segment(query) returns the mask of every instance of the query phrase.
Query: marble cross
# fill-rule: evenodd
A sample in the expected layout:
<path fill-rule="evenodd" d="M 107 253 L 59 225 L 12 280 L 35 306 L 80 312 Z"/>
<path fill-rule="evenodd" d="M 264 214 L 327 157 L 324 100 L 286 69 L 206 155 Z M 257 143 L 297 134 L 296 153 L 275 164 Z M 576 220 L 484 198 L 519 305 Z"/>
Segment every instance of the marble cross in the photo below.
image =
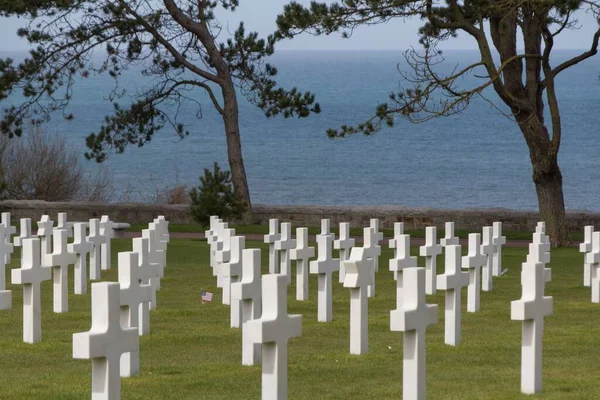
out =
<path fill-rule="evenodd" d="M 426 257 L 426 265 L 425 263 L 426 275 L 425 279 L 426 285 L 426 294 L 431 295 L 436 294 L 437 256 L 441 254 L 443 247 L 439 244 L 437 244 L 437 230 L 435 226 L 426 227 L 426 244 L 420 247 L 420 256 Z"/>
<path fill-rule="evenodd" d="M 334 259 L 332 256 L 333 235 L 317 235 L 318 256 L 317 260 L 310 261 L 310 273 L 314 274 L 318 274 L 318 322 L 332 322 L 332 274 L 339 269 L 339 259 Z"/>
<path fill-rule="evenodd" d="M 379 260 L 378 256 L 382 254 L 381 253 L 380 241 L 382 241 L 384 236 L 382 232 L 380 232 L 380 223 L 379 219 L 370 219 L 370 227 L 375 233 L 375 238 L 374 244 L 375 250 L 377 254 L 377 257 L 374 257 L 375 268 L 375 272 L 379 271 L 378 270 L 379 264 Z"/>
<path fill-rule="evenodd" d="M 447 245 L 445 249 L 445 273 L 437 276 L 437 285 L 440 290 L 445 290 L 445 343 L 449 345 L 456 346 L 460 344 L 461 340 L 461 289 L 469 285 L 469 273 L 461 270 L 461 245 Z"/>
<path fill-rule="evenodd" d="M 245 328 L 249 330 L 249 335 L 253 343 L 262 344 L 262 400 L 287 400 L 288 350 L 288 343 L 289 339 L 300 336 L 302 332 L 302 315 L 289 315 L 287 311 L 287 282 L 285 276 L 278 274 L 270 274 L 262 277 L 262 315 L 260 319 L 248 321 Z"/>
<path fill-rule="evenodd" d="M 585 262 L 590 265 L 590 269 L 592 270 L 591 277 L 591 295 L 593 303 L 600 303 L 600 276 L 598 270 L 600 266 L 600 232 L 592 232 L 592 245 L 590 250 L 585 256 Z"/>
<path fill-rule="evenodd" d="M 269 274 L 279 273 L 278 268 L 279 265 L 278 260 L 278 253 L 275 247 L 275 242 L 280 240 L 279 225 L 279 219 L 269 219 L 269 234 L 264 235 L 264 243 L 269 244 Z"/>
<path fill-rule="evenodd" d="M 211 244 L 212 262 L 211 266 L 213 275 L 217 277 L 217 287 L 221 287 L 220 276 L 218 272 L 219 270 L 219 265 L 216 259 L 217 250 L 218 251 L 222 250 L 223 243 L 222 238 L 222 233 L 224 229 L 227 229 L 228 225 L 227 223 L 223 223 L 220 219 L 215 222 L 215 227 Z"/>
<path fill-rule="evenodd" d="M 124 353 L 139 352 L 139 338 L 137 328 L 129 327 L 123 328 L 120 319 L 120 284 L 115 282 L 101 282 L 92 284 L 92 325 L 90 331 L 73 334 L 73 359 L 92 359 L 92 400 L 120 400 L 120 359 Z"/>
<path fill-rule="evenodd" d="M 114 230 L 113 228 L 114 222 L 111 221 L 107 215 L 102 215 L 99 225 L 100 227 L 100 235 L 104 236 L 105 240 L 101 245 L 101 270 L 109 270 L 111 267 L 111 241 L 114 237 Z"/>
<path fill-rule="evenodd" d="M 493 256 L 496 251 L 496 247 L 493 243 L 493 226 L 487 226 L 483 228 L 483 237 L 481 247 L 481 253 L 486 256 L 486 262 L 483 267 L 482 272 L 482 291 L 491 291 L 493 286 Z"/>
<path fill-rule="evenodd" d="M 46 260 L 43 264 L 52 268 L 53 272 L 53 311 L 56 313 L 63 313 L 68 311 L 68 269 L 69 265 L 74 265 L 77 259 L 77 255 L 73 252 L 69 251 L 67 243 L 67 231 L 63 229 L 53 229 L 53 252 L 45 256 Z"/>
<path fill-rule="evenodd" d="M 3 239 L 6 235 L 7 230 L 6 225 L 0 224 L 0 310 L 10 309 L 12 305 L 11 291 L 6 290 L 6 273 L 5 271 L 6 257 L 5 257 L 8 247 L 7 243 Z M 12 249 L 12 244 L 10 246 Z"/>
<path fill-rule="evenodd" d="M 323 236 L 326 235 L 330 235 L 332 236 L 332 240 L 335 240 L 335 234 L 331 232 L 331 227 L 330 220 L 328 219 L 321 219 L 321 231 L 319 235 Z"/>
<path fill-rule="evenodd" d="M 140 305 L 149 303 L 151 299 L 151 286 L 148 284 L 142 284 L 141 273 L 141 269 L 139 265 L 139 255 L 135 252 L 120 252 L 118 255 L 118 280 L 120 287 L 120 319 L 122 327 L 135 328 L 139 335 L 139 311 Z M 127 377 L 139 374 L 139 349 L 127 352 L 122 355 L 120 361 L 121 376 Z"/>
<path fill-rule="evenodd" d="M 288 281 L 288 284 L 291 284 L 291 273 L 290 250 L 296 248 L 296 241 L 292 237 L 292 228 L 291 223 L 281 223 L 281 232 L 280 239 L 275 242 L 275 249 L 280 252 L 281 257 L 280 270 L 279 268 L 280 274 L 285 275 Z"/>
<path fill-rule="evenodd" d="M 425 332 L 427 327 L 438 322 L 438 304 L 426 304 L 425 297 L 425 280 L 426 270 L 422 268 L 409 268 L 404 271 L 405 296 L 402 310 L 398 309 L 390 311 L 390 330 L 404 332 L 403 339 L 403 399 L 425 399 L 426 389 Z"/>
<path fill-rule="evenodd" d="M 550 239 L 548 235 L 546 235 L 546 226 L 545 222 L 538 222 L 535 232 L 541 234 L 541 239 L 542 237 L 541 243 L 543 243 L 546 247 L 546 251 L 550 251 L 551 246 L 550 241 Z"/>
<path fill-rule="evenodd" d="M 261 249 L 244 249 L 242 253 L 243 260 L 242 265 L 242 279 L 238 282 L 233 283 L 231 287 L 231 295 L 232 301 L 242 301 L 242 365 L 252 366 L 261 362 L 261 343 L 253 343 L 251 335 L 251 331 L 247 326 L 248 321 L 255 320 L 260 318 L 261 293 Z"/>
<path fill-rule="evenodd" d="M 523 321 L 522 332 L 521 361 L 521 391 L 525 394 L 532 394 L 539 393 L 542 389 L 542 341 L 544 325 L 544 317 L 552 314 L 553 308 L 553 297 L 544 295 L 545 281 L 544 265 L 540 263 L 522 263 L 522 299 L 511 302 L 511 319 Z"/>
<path fill-rule="evenodd" d="M 584 253 L 584 279 L 583 277 L 584 286 L 589 287 L 591 286 L 592 278 L 592 274 L 593 272 L 591 268 L 589 263 L 585 260 L 587 257 L 587 253 L 591 252 L 592 248 L 592 237 L 594 230 L 594 225 L 590 226 L 585 226 L 584 231 L 584 242 L 579 245 L 579 252 Z"/>
<path fill-rule="evenodd" d="M 345 270 L 344 263 L 348 258 L 351 250 L 355 245 L 355 239 L 350 237 L 350 223 L 339 223 L 339 239 L 334 240 L 334 249 L 340 250 L 339 251 L 340 266 L 339 273 L 339 282 L 343 283 L 345 279 Z"/>
<path fill-rule="evenodd" d="M 315 248 L 308 246 L 308 228 L 297 228 L 296 233 L 296 248 L 290 250 L 290 257 L 292 260 L 296 260 L 296 299 L 300 301 L 307 300 L 308 298 L 308 277 L 309 259 L 315 257 Z"/>
<path fill-rule="evenodd" d="M 31 218 L 20 218 L 20 232 L 19 236 L 15 236 L 13 240 L 14 240 L 14 246 L 18 247 L 22 247 L 23 240 L 28 239 L 37 238 L 38 236 L 32 234 L 31 222 Z"/>
<path fill-rule="evenodd" d="M 155 275 L 150 278 L 150 284 L 154 293 L 161 289 L 161 278 L 164 277 L 164 271 L 166 263 L 166 252 L 158 250 L 157 237 L 157 232 L 153 223 L 149 224 L 149 229 L 142 230 L 142 238 L 146 238 L 148 240 L 149 252 L 148 260 L 151 265 L 157 268 L 158 272 L 158 276 Z M 156 309 L 157 305 L 157 298 L 154 294 L 150 303 L 150 309 Z"/>
<path fill-rule="evenodd" d="M 21 268 L 11 270 L 12 284 L 19 284 L 23 285 L 23 341 L 27 343 L 36 343 L 41 341 L 41 282 L 50 280 L 52 275 L 51 268 L 47 267 L 41 265 L 41 260 L 40 239 L 37 238 L 33 239 L 24 239 L 22 245 L 22 259 Z"/>
<path fill-rule="evenodd" d="M 160 249 L 166 252 L 170 241 L 169 227 L 168 229 L 169 224 L 164 215 L 159 215 L 154 221 L 154 222 L 159 233 L 159 243 Z"/>
<path fill-rule="evenodd" d="M 222 232 L 222 249 L 217 251 L 216 256 L 216 260 L 218 268 L 218 272 L 220 280 L 220 287 L 219 285 L 219 281 L 217 286 L 222 288 L 222 304 L 229 305 L 230 301 L 229 287 L 230 281 L 224 277 L 224 265 L 230 261 L 232 256 L 232 241 L 235 236 L 235 229 L 224 229 Z"/>
<path fill-rule="evenodd" d="M 221 267 L 223 289 L 223 304 L 230 304 L 230 324 L 231 328 L 240 328 L 241 322 L 241 300 L 233 300 L 231 297 L 231 284 L 238 282 L 243 278 L 242 275 L 243 251 L 245 247 L 245 237 L 241 236 L 233 236 L 231 242 L 231 256 L 229 262 L 223 263 Z"/>
<path fill-rule="evenodd" d="M 394 253 L 393 257 L 395 258 L 396 257 L 397 249 L 397 245 L 396 238 L 404 234 L 404 223 L 402 222 L 397 222 L 395 223 L 394 224 L 394 234 L 393 238 L 389 239 L 389 248 L 394 249 Z"/>
<path fill-rule="evenodd" d="M 370 228 L 363 228 L 363 248 L 367 255 L 367 257 L 373 260 L 373 264 L 372 277 L 373 275 L 372 283 L 368 286 L 367 291 L 367 297 L 375 297 L 375 287 L 376 283 L 375 274 L 376 270 L 375 269 L 377 260 L 381 253 L 381 246 L 376 245 L 377 239 L 377 234 L 375 230 L 369 227 Z"/>
<path fill-rule="evenodd" d="M 57 224 L 56 229 L 65 229 L 67 232 L 67 236 L 68 238 L 73 237 L 73 227 L 68 224 L 67 217 L 67 213 L 63 212 L 62 213 L 58 213 L 57 218 Z"/>
<path fill-rule="evenodd" d="M 5 263 L 8 264 L 11 262 L 11 256 L 14 250 L 13 245 L 12 237 L 16 232 L 16 227 L 11 225 L 11 214 L 7 212 L 1 214 L 1 223 L 5 228 L 5 243 L 6 241 L 5 248 L 6 252 L 4 253 Z"/>
<path fill-rule="evenodd" d="M 86 233 L 87 228 L 85 223 L 75 223 L 73 227 L 73 233 L 74 239 L 73 243 L 67 244 L 68 252 L 76 254 L 76 259 L 74 271 L 74 294 L 87 294 L 87 254 L 91 252 L 94 246 L 87 240 Z"/>
<path fill-rule="evenodd" d="M 445 236 L 440 241 L 441 246 L 445 248 L 446 246 L 453 245 L 458 245 L 459 243 L 459 238 L 454 235 L 455 227 L 455 226 L 454 222 L 446 222 L 445 225 Z"/>
<path fill-rule="evenodd" d="M 216 238 L 216 225 L 219 220 L 218 216 L 210 216 L 209 223 L 209 229 L 205 231 L 205 238 L 207 241 L 207 243 L 210 247 L 210 264 L 211 268 L 214 268 L 215 262 L 214 257 Z"/>
<path fill-rule="evenodd" d="M 43 215 L 40 221 L 37 222 L 38 228 L 37 235 L 41 240 L 41 252 L 42 262 L 45 257 L 45 255 L 50 253 L 51 247 L 51 242 L 53 231 L 53 227 L 54 223 L 48 215 Z"/>
<path fill-rule="evenodd" d="M 549 241 L 546 242 L 543 233 L 537 232 L 533 234 L 533 242 L 529 244 L 529 252 L 526 259 L 526 262 L 531 263 L 541 263 L 545 265 L 551 262 L 551 255 L 550 251 Z M 551 282 L 551 268 L 544 268 L 545 278 L 545 282 Z"/>
<path fill-rule="evenodd" d="M 156 304 L 156 284 L 152 284 L 153 280 L 160 280 L 161 272 L 159 265 L 150 263 L 149 239 L 145 237 L 133 238 L 133 252 L 138 253 L 138 264 L 139 268 L 137 271 L 138 276 L 142 284 L 150 286 L 150 301 L 139 304 L 139 322 L 138 320 L 139 336 L 150 334 L 150 325 L 149 312 L 152 304 Z"/>
<path fill-rule="evenodd" d="M 349 259 L 345 262 L 346 274 L 344 283 L 344 287 L 350 288 L 350 353 L 359 355 L 368 353 L 368 299 L 366 289 L 372 282 L 373 277 L 372 270 L 374 269 L 373 260 L 368 257 L 367 252 L 362 248 L 356 247 L 351 250 Z"/>
<path fill-rule="evenodd" d="M 89 263 L 89 269 L 90 267 L 89 276 L 90 280 L 97 280 L 101 279 L 101 245 L 106 241 L 106 237 L 100 234 L 100 219 L 89 219 L 89 234 L 86 240 L 93 246 L 90 252 Z"/>
<path fill-rule="evenodd" d="M 481 235 L 478 233 L 471 233 L 468 237 L 468 255 L 462 257 L 462 268 L 469 269 L 469 277 L 468 294 L 467 311 L 473 313 L 479 311 L 480 307 L 481 275 L 481 269 L 487 260 L 485 255 L 481 253 Z"/>
<path fill-rule="evenodd" d="M 506 244 L 506 236 L 502 236 L 502 222 L 493 222 L 493 243 L 496 247 L 495 248 L 495 252 L 493 255 L 493 266 L 492 270 L 493 276 L 500 276 L 502 272 L 502 246 Z"/>
<path fill-rule="evenodd" d="M 394 258 L 389 260 L 389 270 L 394 272 L 396 283 L 396 309 L 402 309 L 404 296 L 403 281 L 403 271 L 408 268 L 417 268 L 417 257 L 411 256 L 410 253 L 410 235 L 400 234 L 395 237 L 396 254 Z"/>

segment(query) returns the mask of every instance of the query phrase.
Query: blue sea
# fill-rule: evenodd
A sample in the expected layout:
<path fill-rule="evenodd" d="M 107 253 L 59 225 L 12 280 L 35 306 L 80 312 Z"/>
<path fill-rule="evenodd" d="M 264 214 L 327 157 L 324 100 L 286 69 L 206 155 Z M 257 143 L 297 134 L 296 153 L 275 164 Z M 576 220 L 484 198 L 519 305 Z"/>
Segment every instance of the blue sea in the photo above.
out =
<path fill-rule="evenodd" d="M 513 209 L 538 209 L 527 146 L 518 127 L 486 100 L 478 98 L 461 114 L 414 125 L 398 116 L 395 126 L 368 137 L 360 135 L 344 139 L 328 139 L 325 134 L 327 128 L 359 123 L 370 117 L 378 103 L 386 101 L 388 94 L 402 83 L 398 69 L 407 70 L 402 51 L 330 51 L 279 52 L 271 61 L 279 70 L 278 83 L 285 87 L 294 87 L 315 92 L 323 113 L 303 119 L 266 118 L 262 111 L 241 99 L 240 117 L 243 152 L 253 203 L 258 204 L 301 205 L 394 205 L 460 209 L 479 207 L 503 207 Z M 123 155 L 112 154 L 105 164 L 114 174 L 118 192 L 132 191 L 135 199 L 141 200 L 156 188 L 176 184 L 197 185 L 199 175 L 216 161 L 228 169 L 225 136 L 221 119 L 204 93 L 198 91 L 192 95 L 202 106 L 201 119 L 197 118 L 196 108 L 190 103 L 179 110 L 178 119 L 187 125 L 192 134 L 180 141 L 171 131 L 160 132 L 145 148 L 129 148 Z M 567 209 L 600 210 L 600 139 L 598 127 L 600 120 L 600 56 L 562 72 L 557 81 L 563 126 L 563 140 L 559 160 L 562 168 Z M 108 77 L 98 76 L 77 82 L 69 110 L 76 118 L 68 122 L 56 116 L 46 125 L 47 130 L 65 135 L 83 154 L 85 137 L 96 129 L 112 108 L 106 99 L 114 85 Z M 135 69 L 124 72 L 119 88 L 132 95 L 151 83 Z M 447 50 L 441 70 L 447 71 L 477 59 L 477 52 Z M 554 65 L 576 54 L 572 51 L 557 51 L 551 61 Z M 495 94 L 488 90 L 485 97 L 506 112 Z M 458 83 L 467 87 L 478 83 L 477 77 L 471 76 Z M 97 168 L 94 162 L 83 161 L 90 170 Z"/>

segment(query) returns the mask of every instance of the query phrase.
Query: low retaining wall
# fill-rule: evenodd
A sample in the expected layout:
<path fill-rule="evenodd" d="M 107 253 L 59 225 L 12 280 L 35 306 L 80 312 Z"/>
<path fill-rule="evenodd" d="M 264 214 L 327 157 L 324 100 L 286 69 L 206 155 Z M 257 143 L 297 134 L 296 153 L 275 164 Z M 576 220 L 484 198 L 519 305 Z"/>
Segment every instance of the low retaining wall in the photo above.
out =
<path fill-rule="evenodd" d="M 477 230 L 496 221 L 502 221 L 506 230 L 523 231 L 533 231 L 540 218 L 539 213 L 532 211 L 517 211 L 505 209 L 484 209 L 450 210 L 423 208 L 411 208 L 396 206 L 346 207 L 312 206 L 288 206 L 256 205 L 253 208 L 255 223 L 266 225 L 271 217 L 292 222 L 296 225 L 311 226 L 319 226 L 321 218 L 330 218 L 334 227 L 340 222 L 350 222 L 352 227 L 365 227 L 371 218 L 379 218 L 383 228 L 391 228 L 395 222 L 404 222 L 407 229 L 422 229 L 426 226 L 436 225 L 441 229 L 446 221 L 454 221 L 457 229 Z M 33 201 L 0 201 L 0 210 L 11 213 L 15 222 L 20 218 L 31 218 L 37 221 L 46 213 L 55 219 L 58 212 L 67 212 L 70 221 L 74 221 L 109 215 L 113 221 L 132 223 L 150 223 L 157 215 L 164 215 L 171 223 L 191 223 L 187 205 L 154 205 L 133 203 L 129 204 L 117 204 Z M 600 228 L 600 214 L 582 211 L 572 211 L 567 213 L 569 230 L 582 232 L 585 225 L 594 225 Z"/>

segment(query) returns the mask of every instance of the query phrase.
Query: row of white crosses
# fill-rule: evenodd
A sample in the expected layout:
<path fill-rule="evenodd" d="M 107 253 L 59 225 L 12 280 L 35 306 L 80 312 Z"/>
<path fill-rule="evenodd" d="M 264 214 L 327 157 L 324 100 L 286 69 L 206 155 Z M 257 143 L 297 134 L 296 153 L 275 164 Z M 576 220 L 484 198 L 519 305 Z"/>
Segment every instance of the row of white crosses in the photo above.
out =
<path fill-rule="evenodd" d="M 584 286 L 591 287 L 591 301 L 594 303 L 600 303 L 600 232 L 595 231 L 593 226 L 586 226 L 584 229 L 584 242 L 580 244 L 580 252 L 584 253 Z"/>

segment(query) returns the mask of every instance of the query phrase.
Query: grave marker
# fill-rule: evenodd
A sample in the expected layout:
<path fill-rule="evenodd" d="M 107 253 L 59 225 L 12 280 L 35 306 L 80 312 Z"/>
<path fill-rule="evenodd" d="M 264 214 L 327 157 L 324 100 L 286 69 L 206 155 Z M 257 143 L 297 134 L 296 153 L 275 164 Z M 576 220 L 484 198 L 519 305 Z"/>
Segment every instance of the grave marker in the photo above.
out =
<path fill-rule="evenodd" d="M 73 228 L 74 238 L 74 242 L 67 245 L 68 252 L 76 254 L 76 258 L 74 272 L 74 294 L 87 294 L 87 254 L 93 250 L 93 244 L 89 242 L 86 236 L 86 232 L 87 228 L 85 223 L 75 223 Z"/>
<path fill-rule="evenodd" d="M 426 244 L 420 247 L 420 254 L 422 257 L 426 257 L 426 262 L 425 266 L 426 274 L 425 280 L 426 284 L 426 294 L 431 295 L 436 294 L 437 256 L 441 254 L 443 247 L 439 244 L 437 244 L 437 230 L 435 226 L 426 227 Z"/>
<path fill-rule="evenodd" d="M 372 272 L 374 269 L 373 260 L 367 257 L 367 253 L 363 248 L 355 247 L 351 251 L 349 260 L 345 261 L 346 274 L 344 283 L 344 287 L 350 288 L 350 353 L 359 355 L 368 353 L 368 299 L 366 289 L 372 282 L 373 277 Z"/>
<path fill-rule="evenodd" d="M 249 336 L 254 343 L 262 344 L 262 400 L 287 400 L 288 340 L 300 336 L 302 332 L 302 315 L 287 315 L 287 284 L 285 276 L 276 274 L 262 276 L 262 315 L 260 319 L 248 321 L 246 328 L 250 331 Z"/>
<path fill-rule="evenodd" d="M 264 243 L 269 244 L 269 274 L 279 273 L 278 268 L 278 253 L 275 248 L 275 242 L 280 240 L 279 225 L 278 219 L 269 219 L 269 234 L 264 235 Z"/>
<path fill-rule="evenodd" d="M 19 284 L 23 285 L 23 341 L 27 343 L 36 343 L 41 341 L 41 282 L 51 280 L 51 268 L 47 267 L 41 265 L 41 258 L 40 239 L 24 239 L 22 245 L 22 259 L 21 268 L 11 270 L 12 284 Z"/>
<path fill-rule="evenodd" d="M 136 329 L 136 333 L 139 334 L 139 309 L 140 305 L 149 303 L 151 299 L 151 286 L 142 284 L 140 270 L 138 253 L 134 252 L 120 252 L 118 255 L 118 279 L 120 287 L 120 318 L 121 326 Z M 131 351 L 126 352 L 121 356 L 120 363 L 121 376 L 127 377 L 139 374 L 139 348 Z"/>
<path fill-rule="evenodd" d="M 245 247 L 245 237 L 241 236 L 233 236 L 231 242 L 231 256 L 229 262 L 223 263 L 221 267 L 223 289 L 224 304 L 230 304 L 230 324 L 231 328 L 240 328 L 241 320 L 241 301 L 232 299 L 231 294 L 231 285 L 234 283 L 239 282 L 242 277 L 242 266 L 243 258 L 242 254 Z"/>
<path fill-rule="evenodd" d="M 215 262 L 214 256 L 216 239 L 216 224 L 219 220 L 218 216 L 210 216 L 209 225 L 209 229 L 205 231 L 205 237 L 210 248 L 210 264 L 211 268 L 214 268 Z"/>
<path fill-rule="evenodd" d="M 122 354 L 130 352 L 139 352 L 139 336 L 136 328 L 122 328 L 120 320 L 120 284 L 115 282 L 101 282 L 92 284 L 92 325 L 90 331 L 73 334 L 73 359 L 92 359 L 92 400 L 120 400 L 120 359 Z"/>
<path fill-rule="evenodd" d="M 367 257 L 373 260 L 373 264 L 372 277 L 373 275 L 372 283 L 368 286 L 367 291 L 367 297 L 375 297 L 375 286 L 376 282 L 375 275 L 375 265 L 376 261 L 381 253 L 381 248 L 378 246 L 376 246 L 377 236 L 376 231 L 369 227 L 363 229 L 363 248 L 367 255 Z"/>
<path fill-rule="evenodd" d="M 291 284 L 291 273 L 290 250 L 296 248 L 296 241 L 292 237 L 291 228 L 291 223 L 281 223 L 281 232 L 280 239 L 275 242 L 275 249 L 280 252 L 281 257 L 280 270 L 279 268 L 280 274 L 285 275 L 287 280 L 288 280 L 288 284 Z"/>
<path fill-rule="evenodd" d="M 308 277 L 309 259 L 315 256 L 315 247 L 308 247 L 308 228 L 297 228 L 296 233 L 296 240 L 297 244 L 295 249 L 290 250 L 290 257 L 292 260 L 296 260 L 296 299 L 300 301 L 307 300 L 308 298 Z"/>
<path fill-rule="evenodd" d="M 340 270 L 339 268 L 339 282 L 343 283 L 345 279 L 345 268 L 344 263 L 349 257 L 351 249 L 355 246 L 355 239 L 350 237 L 350 223 L 339 223 L 339 239 L 334 240 L 334 249 L 339 250 Z"/>
<path fill-rule="evenodd" d="M 216 255 L 216 259 L 219 271 L 218 271 L 220 279 L 220 287 L 218 284 L 217 286 L 222 288 L 222 304 L 230 305 L 230 296 L 229 292 L 230 288 L 230 281 L 224 277 L 224 265 L 230 261 L 232 256 L 232 240 L 235 235 L 235 229 L 224 229 L 222 232 L 223 245 L 221 250 L 217 251 Z"/>
<path fill-rule="evenodd" d="M 248 321 L 255 320 L 260 318 L 261 293 L 261 249 L 244 249 L 242 253 L 243 260 L 242 267 L 242 279 L 238 282 L 232 284 L 231 294 L 232 300 L 242 301 L 242 365 L 252 366 L 261 362 L 261 343 L 253 343 L 250 330 L 247 325 Z"/>
<path fill-rule="evenodd" d="M 523 321 L 522 334 L 521 361 L 521 392 L 527 394 L 534 394 L 542 391 L 542 342 L 544 322 L 544 317 L 552 314 L 553 308 L 553 297 L 544 295 L 545 275 L 543 263 L 522 263 L 522 299 L 511 302 L 511 319 Z"/>
<path fill-rule="evenodd" d="M 389 239 L 389 248 L 394 249 L 394 253 L 393 257 L 396 258 L 397 249 L 397 245 L 396 238 L 404 234 L 404 223 L 402 222 L 398 222 L 394 223 L 394 235 L 392 239 Z"/>
<path fill-rule="evenodd" d="M 160 215 L 154 220 L 157 229 L 159 233 L 158 240 L 159 238 L 159 244 L 160 250 L 167 251 L 170 240 L 169 227 L 168 229 L 169 224 L 164 215 Z M 166 264 L 165 267 L 166 269 Z"/>
<path fill-rule="evenodd" d="M 550 243 L 545 241 L 544 234 L 537 232 L 533 234 L 533 242 L 529 244 L 529 252 L 526 259 L 526 262 L 531 263 L 541 263 L 545 265 L 551 262 Z M 544 268 L 545 278 L 545 282 L 551 282 L 551 269 L 547 268 Z"/>
<path fill-rule="evenodd" d="M 68 224 L 67 217 L 67 213 L 63 212 L 62 213 L 58 213 L 57 218 L 57 224 L 56 229 L 63 229 L 67 231 L 67 236 L 68 238 L 73 237 L 73 227 Z"/>
<path fill-rule="evenodd" d="M 89 235 L 86 240 L 93 246 L 90 252 L 89 263 L 90 272 L 89 274 L 90 280 L 97 280 L 101 279 L 101 247 L 102 243 L 106 240 L 105 236 L 101 235 L 100 230 L 100 219 L 89 219 Z"/>
<path fill-rule="evenodd" d="M 157 233 L 153 223 L 149 224 L 149 229 L 142 230 L 142 238 L 147 239 L 149 248 L 148 259 L 149 263 L 158 270 L 158 276 L 154 275 L 154 277 L 149 278 L 152 289 L 155 294 L 161 287 L 161 278 L 164 277 L 164 267 L 166 263 L 166 259 L 165 258 L 166 254 L 157 248 L 156 237 Z M 150 303 L 150 309 L 156 309 L 157 305 L 157 298 L 154 294 Z"/>
<path fill-rule="evenodd" d="M 396 253 L 394 258 L 389 261 L 389 270 L 394 272 L 396 283 L 396 309 L 403 309 L 403 300 L 404 296 L 403 283 L 403 271 L 408 268 L 417 268 L 417 257 L 410 256 L 410 235 L 398 234 L 395 238 Z"/>
<path fill-rule="evenodd" d="M 104 236 L 105 240 L 101 245 L 101 270 L 109 270 L 111 267 L 111 241 L 114 237 L 114 222 L 111 221 L 107 215 L 102 215 L 99 225 L 100 227 L 100 235 Z"/>
<path fill-rule="evenodd" d="M 454 222 L 446 222 L 445 225 L 445 236 L 440 241 L 440 245 L 445 248 L 447 246 L 454 245 L 458 245 L 459 243 L 459 238 L 454 235 L 455 227 L 455 226 Z"/>
<path fill-rule="evenodd" d="M 38 236 L 32 234 L 31 222 L 31 218 L 20 218 L 20 232 L 19 236 L 14 236 L 14 246 L 18 247 L 22 247 L 23 240 L 28 239 L 37 238 Z"/>
<path fill-rule="evenodd" d="M 45 258 L 45 255 L 49 254 L 51 249 L 51 242 L 53 231 L 53 222 L 48 215 L 42 215 L 41 220 L 37 222 L 38 228 L 37 235 L 41 240 L 41 251 L 42 263 Z"/>
<path fill-rule="evenodd" d="M 473 313 L 480 310 L 481 269 L 486 261 L 487 261 L 486 256 L 481 253 L 481 245 L 480 243 L 481 237 L 479 233 L 471 233 L 468 237 L 468 255 L 462 257 L 462 268 L 465 268 L 469 269 L 468 301 L 467 306 L 467 311 Z"/>
<path fill-rule="evenodd" d="M 161 269 L 157 264 L 150 263 L 149 239 L 144 237 L 133 239 L 133 252 L 138 253 L 138 264 L 139 268 L 137 273 L 142 284 L 150 286 L 150 301 L 139 304 L 139 322 L 138 320 L 139 336 L 150 334 L 150 325 L 149 312 L 152 303 L 156 304 L 156 285 L 152 285 L 152 279 L 160 279 Z"/>
<path fill-rule="evenodd" d="M 6 236 L 7 230 L 6 225 L 0 224 L 0 310 L 10 309 L 12 305 L 11 291 L 6 290 L 6 273 L 5 269 L 6 259 L 6 255 L 10 245 L 10 249 L 12 249 L 12 244 L 7 244 L 4 239 Z"/>
<path fill-rule="evenodd" d="M 592 238 L 594 230 L 594 225 L 590 226 L 584 226 L 584 242 L 579 245 L 579 251 L 584 254 L 584 276 L 583 280 L 584 282 L 584 286 L 589 287 L 591 286 L 592 278 L 592 273 L 594 272 L 590 266 L 590 264 L 586 261 L 587 253 L 591 252 L 592 248 Z"/>
<path fill-rule="evenodd" d="M 445 249 L 445 273 L 437 276 L 437 285 L 440 290 L 445 290 L 445 343 L 449 345 L 456 346 L 461 343 L 461 291 L 463 287 L 468 286 L 469 282 L 469 273 L 461 271 L 461 245 L 447 245 Z"/>
<path fill-rule="evenodd" d="M 589 264 L 592 272 L 591 275 L 591 295 L 593 303 L 600 303 L 600 276 L 598 273 L 598 269 L 600 266 L 600 232 L 592 232 L 592 245 L 589 253 L 586 254 L 585 262 Z"/>
<path fill-rule="evenodd" d="M 426 392 L 425 332 L 427 327 L 437 323 L 438 317 L 438 305 L 426 304 L 425 299 L 425 280 L 426 270 L 422 268 L 409 268 L 404 271 L 405 295 L 403 308 L 390 311 L 390 330 L 404 332 L 403 343 L 403 399 L 424 399 Z"/>
<path fill-rule="evenodd" d="M 496 247 L 495 248 L 495 252 L 493 256 L 493 276 L 500 276 L 502 272 L 502 246 L 506 244 L 506 236 L 502 236 L 502 222 L 493 222 L 493 243 Z"/>
<path fill-rule="evenodd" d="M 481 246 L 481 253 L 486 256 L 486 261 L 483 267 L 482 272 L 482 291 L 491 291 L 493 286 L 493 256 L 496 251 L 495 247 L 496 247 L 493 243 L 493 226 L 487 226 L 483 228 L 483 240 Z"/>
<path fill-rule="evenodd" d="M 378 256 L 381 255 L 381 249 L 380 242 L 384 237 L 382 232 L 380 232 L 380 223 L 379 219 L 370 219 L 370 228 L 375 232 L 374 245 L 376 254 L 377 252 L 377 257 L 374 257 L 375 271 L 377 273 L 379 265 L 379 260 Z"/>
<path fill-rule="evenodd" d="M 317 260 L 310 261 L 310 273 L 314 274 L 318 274 L 318 322 L 332 322 L 332 276 L 333 272 L 338 270 L 339 266 L 339 260 L 332 257 L 333 235 L 324 235 L 322 234 L 317 236 L 318 256 Z"/>
<path fill-rule="evenodd" d="M 67 231 L 63 229 L 54 229 L 53 236 L 53 253 L 46 255 L 46 260 L 43 264 L 52 268 L 53 274 L 53 311 L 56 313 L 63 313 L 68 311 L 68 267 L 75 264 L 77 258 L 76 254 L 68 250 L 67 241 Z"/>
<path fill-rule="evenodd" d="M 16 232 L 16 227 L 11 225 L 11 214 L 7 212 L 1 214 L 1 224 L 5 226 L 5 249 L 6 251 L 4 255 L 5 263 L 8 264 L 11 262 L 11 256 L 14 250 L 13 245 L 12 237 Z"/>

